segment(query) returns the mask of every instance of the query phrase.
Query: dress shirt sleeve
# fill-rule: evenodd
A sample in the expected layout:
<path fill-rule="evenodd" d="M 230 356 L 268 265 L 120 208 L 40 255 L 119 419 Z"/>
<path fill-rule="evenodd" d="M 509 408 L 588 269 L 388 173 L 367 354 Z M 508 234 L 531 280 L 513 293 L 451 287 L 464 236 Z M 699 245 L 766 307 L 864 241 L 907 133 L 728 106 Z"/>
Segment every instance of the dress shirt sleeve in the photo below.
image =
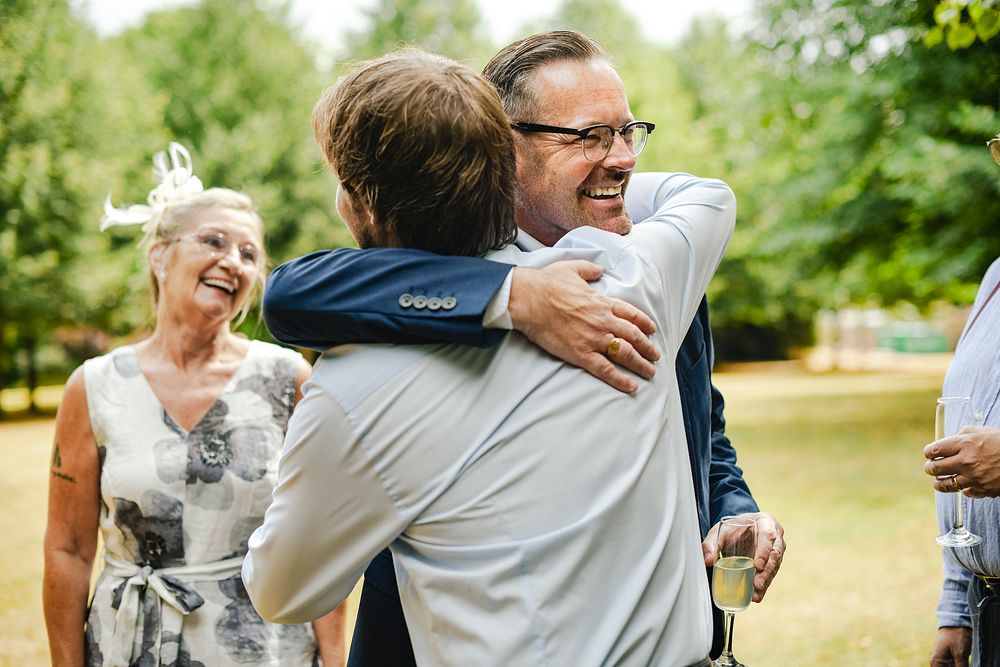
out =
<path fill-rule="evenodd" d="M 635 211 L 636 219 L 651 212 L 629 235 L 659 273 L 665 295 L 675 295 L 667 303 L 671 337 L 675 346 L 679 347 L 722 256 L 735 225 L 736 201 L 731 189 L 719 179 L 700 179 L 685 173 L 635 174 L 627 191 L 629 212 Z"/>
<path fill-rule="evenodd" d="M 267 510 L 263 524 L 251 535 L 242 574 L 250 598 L 263 619 L 279 623 L 302 623 L 325 615 L 348 596 L 371 559 L 402 532 L 412 517 L 403 517 L 374 468 L 340 404 L 313 382 L 307 382 L 305 394 L 290 420 L 271 506 Z"/>
<path fill-rule="evenodd" d="M 266 325 L 275 338 L 284 343 L 321 351 L 340 344 L 365 342 L 400 343 L 449 342 L 484 347 L 496 344 L 506 332 L 501 328 L 484 329 L 483 318 L 488 305 L 510 272 L 511 265 L 472 257 L 441 256 L 413 249 L 356 249 L 343 248 L 315 252 L 280 265 L 269 276 L 263 299 L 263 314 Z"/>
<path fill-rule="evenodd" d="M 942 548 L 942 555 L 944 576 L 941 595 L 937 607 L 938 627 L 972 627 L 967 595 L 972 576 L 972 572 L 957 562 L 949 548 Z M 954 503 L 954 494 L 943 494 L 935 491 L 939 529 L 942 534 L 950 529 L 950 505 Z"/>

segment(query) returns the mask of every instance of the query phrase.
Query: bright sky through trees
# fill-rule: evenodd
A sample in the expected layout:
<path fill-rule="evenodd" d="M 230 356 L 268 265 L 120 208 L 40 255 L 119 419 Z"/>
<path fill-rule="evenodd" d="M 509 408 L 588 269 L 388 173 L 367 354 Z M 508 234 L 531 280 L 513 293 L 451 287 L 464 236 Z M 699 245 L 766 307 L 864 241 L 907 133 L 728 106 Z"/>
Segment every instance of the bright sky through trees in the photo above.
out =
<path fill-rule="evenodd" d="M 627 10 L 637 17 L 648 38 L 673 45 L 682 38 L 692 18 L 699 13 L 721 13 L 735 29 L 740 29 L 750 9 L 752 0 L 644 0 L 627 4 Z M 340 45 L 346 30 L 361 30 L 364 26 L 364 10 L 373 6 L 375 0 L 292 0 L 292 16 L 303 25 L 306 34 L 324 43 L 333 43 L 335 48 Z M 84 15 L 95 24 L 101 34 L 109 34 L 140 24 L 148 11 L 192 4 L 192 0 L 75 0 L 75 4 L 84 8 Z M 499 43 L 511 40 L 523 22 L 553 14 L 560 4 L 559 0 L 507 0 L 500 2 L 489 0 L 476 0 L 494 41 Z"/>

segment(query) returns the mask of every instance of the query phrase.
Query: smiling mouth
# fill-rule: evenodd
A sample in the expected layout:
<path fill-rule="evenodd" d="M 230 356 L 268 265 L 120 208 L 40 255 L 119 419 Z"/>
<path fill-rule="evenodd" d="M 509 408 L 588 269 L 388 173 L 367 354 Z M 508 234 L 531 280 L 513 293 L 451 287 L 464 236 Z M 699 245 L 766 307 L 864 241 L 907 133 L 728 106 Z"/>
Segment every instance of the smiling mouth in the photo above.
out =
<path fill-rule="evenodd" d="M 231 296 L 236 293 L 236 287 L 230 282 L 219 279 L 212 279 L 211 278 L 202 280 L 202 283 L 210 287 L 221 290 Z"/>
<path fill-rule="evenodd" d="M 615 198 L 620 196 L 622 192 L 622 186 L 611 186 L 613 187 L 591 188 L 584 188 L 582 192 L 587 197 L 592 199 L 603 200 Z"/>

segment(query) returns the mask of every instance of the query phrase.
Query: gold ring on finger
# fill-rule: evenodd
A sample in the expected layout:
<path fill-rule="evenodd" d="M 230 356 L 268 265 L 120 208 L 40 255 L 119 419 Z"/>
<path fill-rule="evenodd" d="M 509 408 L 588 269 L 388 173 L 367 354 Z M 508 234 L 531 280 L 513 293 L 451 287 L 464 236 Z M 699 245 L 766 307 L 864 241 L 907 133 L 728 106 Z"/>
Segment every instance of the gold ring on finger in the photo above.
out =
<path fill-rule="evenodd" d="M 616 337 L 611 340 L 606 349 L 606 355 L 610 357 L 615 355 L 620 352 L 621 348 L 621 340 Z"/>
<path fill-rule="evenodd" d="M 957 493 L 961 492 L 963 487 L 962 486 L 958 481 L 957 479 L 957 475 L 953 477 L 952 478 L 952 483 L 954 491 Z"/>

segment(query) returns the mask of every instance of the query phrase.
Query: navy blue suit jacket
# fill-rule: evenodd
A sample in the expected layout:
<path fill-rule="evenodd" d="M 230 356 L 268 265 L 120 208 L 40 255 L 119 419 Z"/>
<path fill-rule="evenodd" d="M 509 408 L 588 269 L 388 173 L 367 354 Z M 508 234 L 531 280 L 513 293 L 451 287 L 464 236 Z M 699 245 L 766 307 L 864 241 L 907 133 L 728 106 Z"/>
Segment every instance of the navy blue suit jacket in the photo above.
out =
<path fill-rule="evenodd" d="M 263 306 L 265 324 L 280 342 L 320 350 L 350 342 L 414 343 L 444 341 L 480 346 L 497 344 L 506 331 L 482 329 L 482 319 L 487 306 L 511 269 L 510 265 L 466 257 L 444 257 L 414 250 L 384 249 L 365 250 L 341 249 L 315 252 L 277 267 L 268 279 Z M 707 302 L 704 298 L 676 358 L 676 371 L 702 536 L 723 516 L 759 511 L 736 463 L 736 452 L 725 433 L 724 398 L 710 381 L 714 355 Z M 374 560 L 368 571 L 349 665 L 412 664 L 400 651 L 410 648 L 402 619 L 391 560 L 387 551 Z M 427 300 L 451 298 L 451 308 L 427 307 Z"/>

